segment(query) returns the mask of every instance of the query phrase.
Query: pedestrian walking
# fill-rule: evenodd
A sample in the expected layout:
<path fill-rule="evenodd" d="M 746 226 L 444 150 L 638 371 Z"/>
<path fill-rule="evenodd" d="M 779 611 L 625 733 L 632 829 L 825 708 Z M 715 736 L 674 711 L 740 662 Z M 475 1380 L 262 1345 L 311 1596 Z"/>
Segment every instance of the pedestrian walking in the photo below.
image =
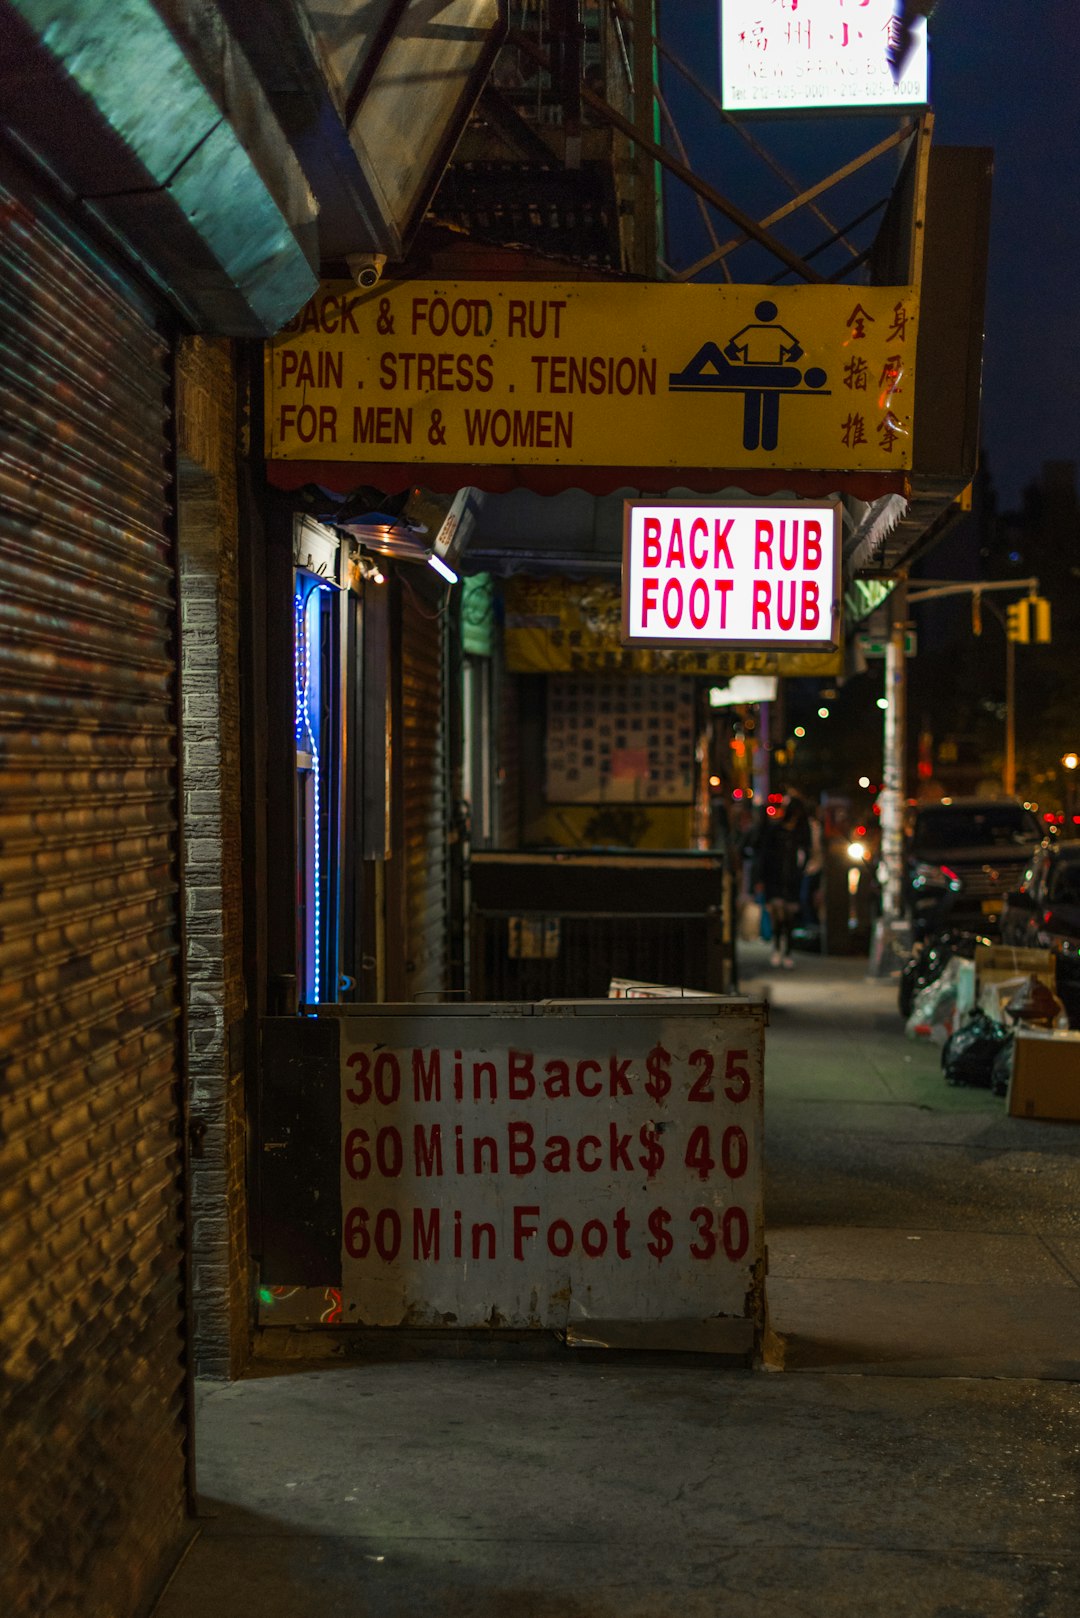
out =
<path fill-rule="evenodd" d="M 792 928 L 800 915 L 800 892 L 804 871 L 811 854 L 812 836 L 806 807 L 801 798 L 790 794 L 773 814 L 766 812 L 755 843 L 753 870 L 754 891 L 762 898 L 770 920 L 772 940 L 771 964 L 789 969 L 794 967 L 790 946 Z"/>
<path fill-rule="evenodd" d="M 811 806 L 807 812 L 810 842 L 807 858 L 803 868 L 800 889 L 800 900 L 801 920 L 804 928 L 811 929 L 818 927 L 820 919 L 821 886 L 824 868 L 825 840 L 819 811 L 816 806 Z"/>

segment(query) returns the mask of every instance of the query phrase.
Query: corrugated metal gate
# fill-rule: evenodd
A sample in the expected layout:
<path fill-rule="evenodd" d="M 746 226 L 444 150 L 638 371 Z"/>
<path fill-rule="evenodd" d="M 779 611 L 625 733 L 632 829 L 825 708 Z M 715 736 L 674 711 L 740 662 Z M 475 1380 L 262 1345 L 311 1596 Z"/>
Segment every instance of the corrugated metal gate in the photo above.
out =
<path fill-rule="evenodd" d="M 402 589 L 400 621 L 400 788 L 397 811 L 400 839 L 394 855 L 401 860 L 398 875 L 403 924 L 401 998 L 436 1000 L 447 984 L 447 840 L 446 767 L 443 716 L 443 646 L 444 622 L 437 600 L 421 599 L 411 581 Z"/>
<path fill-rule="evenodd" d="M 169 347 L 156 328 L 153 311 L 33 193 L 0 169 L 0 1039 L 6 1071 L 0 1168 L 3 1516 L 12 1543 L 3 1557 L 4 1612 L 120 1616 L 143 1608 L 177 1555 L 186 1531 L 186 1398 L 179 1014 L 181 1001 L 174 560 L 170 534 Z"/>

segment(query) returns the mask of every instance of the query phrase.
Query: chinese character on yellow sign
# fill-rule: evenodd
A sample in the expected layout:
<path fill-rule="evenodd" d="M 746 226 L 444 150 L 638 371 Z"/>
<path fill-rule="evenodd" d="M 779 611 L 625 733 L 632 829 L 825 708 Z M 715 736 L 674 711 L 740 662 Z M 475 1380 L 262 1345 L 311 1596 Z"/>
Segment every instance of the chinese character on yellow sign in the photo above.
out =
<path fill-rule="evenodd" d="M 266 348 L 265 450 L 270 459 L 539 465 L 713 467 L 896 471 L 910 467 L 918 295 L 909 287 L 683 285 L 611 283 L 409 281 L 360 293 L 352 283 L 328 283 Z"/>
<path fill-rule="evenodd" d="M 602 578 L 575 580 L 514 575 L 503 586 L 505 609 L 504 651 L 508 670 L 517 673 L 559 673 L 612 675 L 673 674 L 725 676 L 740 674 L 831 676 L 841 672 L 842 651 L 793 652 L 775 649 L 744 648 L 734 651 L 712 647 L 633 647 L 622 644 L 622 598 L 618 583 Z"/>

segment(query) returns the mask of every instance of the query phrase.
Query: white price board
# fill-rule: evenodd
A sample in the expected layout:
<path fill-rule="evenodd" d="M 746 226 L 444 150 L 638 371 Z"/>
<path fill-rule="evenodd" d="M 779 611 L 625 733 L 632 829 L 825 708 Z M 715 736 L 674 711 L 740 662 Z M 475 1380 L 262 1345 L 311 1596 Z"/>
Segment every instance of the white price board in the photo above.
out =
<path fill-rule="evenodd" d="M 761 1140 L 763 1006 L 743 999 L 686 1002 L 583 1002 L 531 1007 L 477 1006 L 346 1018 L 341 1022 L 341 1321 L 374 1325 L 592 1327 L 600 1340 L 613 1323 L 747 1321 L 748 1299 L 761 1295 L 762 1232 Z"/>

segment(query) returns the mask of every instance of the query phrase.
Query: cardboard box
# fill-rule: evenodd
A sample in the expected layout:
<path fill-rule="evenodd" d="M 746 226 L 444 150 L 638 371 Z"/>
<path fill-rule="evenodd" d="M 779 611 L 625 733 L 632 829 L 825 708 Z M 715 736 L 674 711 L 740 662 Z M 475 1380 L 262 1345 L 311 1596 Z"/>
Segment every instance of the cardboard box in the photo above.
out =
<path fill-rule="evenodd" d="M 1016 1032 L 1013 1071 L 1008 1098 L 1008 1111 L 1013 1117 L 1080 1121 L 1080 1031 L 1045 1031 L 1022 1027 Z"/>
<path fill-rule="evenodd" d="M 976 945 L 975 966 L 981 991 L 986 984 L 1011 978 L 1036 976 L 1052 990 L 1056 989 L 1056 957 L 1051 950 L 997 945 Z"/>
<path fill-rule="evenodd" d="M 998 945 L 976 945 L 975 968 L 977 980 L 976 1003 L 997 1021 L 1005 1021 L 1004 1008 L 1024 979 L 1033 976 L 1056 994 L 1056 955 L 1048 950 Z"/>

